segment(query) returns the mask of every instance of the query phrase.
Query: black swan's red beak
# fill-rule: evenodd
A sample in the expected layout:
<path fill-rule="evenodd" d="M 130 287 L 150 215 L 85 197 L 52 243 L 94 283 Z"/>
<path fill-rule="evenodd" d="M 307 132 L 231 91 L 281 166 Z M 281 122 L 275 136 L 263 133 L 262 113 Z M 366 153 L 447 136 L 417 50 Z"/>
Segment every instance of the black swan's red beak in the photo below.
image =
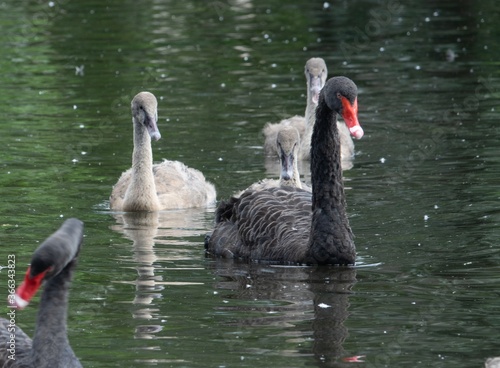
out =
<path fill-rule="evenodd" d="M 33 277 L 31 275 L 31 267 L 28 267 L 24 280 L 20 286 L 16 290 L 15 296 L 11 297 L 9 295 L 9 306 L 19 309 L 25 308 L 29 303 L 32 298 L 36 293 L 40 287 L 45 276 L 48 270 L 45 271 Z"/>
<path fill-rule="evenodd" d="M 362 139 L 364 132 L 358 121 L 358 112 L 357 97 L 352 105 L 349 100 L 345 97 L 341 95 L 342 109 L 342 116 L 352 136 L 358 139 Z"/>

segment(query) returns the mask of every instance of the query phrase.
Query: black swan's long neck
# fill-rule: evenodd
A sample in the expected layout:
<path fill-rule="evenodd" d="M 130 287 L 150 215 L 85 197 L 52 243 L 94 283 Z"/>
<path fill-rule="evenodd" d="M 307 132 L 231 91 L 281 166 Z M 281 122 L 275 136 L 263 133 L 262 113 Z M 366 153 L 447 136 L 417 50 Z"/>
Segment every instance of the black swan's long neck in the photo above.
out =
<path fill-rule="evenodd" d="M 32 359 L 36 367 L 47 366 L 47 362 L 62 362 L 74 356 L 67 337 L 67 315 L 69 291 L 75 260 L 59 273 L 59 274 L 48 280 L 44 286 L 44 290 L 41 297 L 32 347 Z"/>
<path fill-rule="evenodd" d="M 316 121 L 313 132 L 311 148 L 312 209 L 312 220 L 308 258 L 312 258 L 317 264 L 353 264 L 355 260 L 355 251 L 352 233 L 349 224 L 346 211 L 346 205 L 340 156 L 340 138 L 336 122 L 336 114 L 326 104 L 321 96 L 316 112 Z"/>

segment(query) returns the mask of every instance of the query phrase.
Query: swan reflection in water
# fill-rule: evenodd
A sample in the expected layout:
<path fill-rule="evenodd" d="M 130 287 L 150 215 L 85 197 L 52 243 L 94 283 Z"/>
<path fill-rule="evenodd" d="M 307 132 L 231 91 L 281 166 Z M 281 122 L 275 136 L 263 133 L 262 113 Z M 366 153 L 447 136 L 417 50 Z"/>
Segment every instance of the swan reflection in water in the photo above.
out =
<path fill-rule="evenodd" d="M 207 209 L 189 209 L 155 212 L 140 212 L 118 213 L 113 214 L 117 223 L 110 228 L 122 234 L 133 242 L 132 247 L 132 257 L 137 273 L 137 279 L 132 282 L 137 289 L 132 303 L 138 307 L 133 313 L 133 318 L 148 320 L 154 320 L 159 313 L 159 309 L 154 307 L 156 299 L 162 299 L 165 285 L 182 285 L 191 284 L 187 282 L 169 282 L 164 280 L 165 272 L 157 275 L 155 271 L 160 268 L 164 271 L 165 267 L 159 265 L 171 262 L 176 262 L 191 259 L 190 250 L 186 245 L 191 243 L 182 239 L 189 237 L 198 237 L 208 230 Z M 141 325 L 136 328 L 135 337 L 148 339 L 159 338 L 154 335 L 162 330 L 162 325 Z M 154 248 L 159 245 L 168 247 L 168 253 Z"/>
<path fill-rule="evenodd" d="M 279 327 L 282 332 L 279 336 L 286 340 L 287 349 L 275 353 L 290 356 L 303 356 L 312 355 L 321 366 L 336 366 L 350 355 L 344 350 L 343 343 L 349 335 L 345 323 L 349 315 L 349 298 L 353 286 L 356 282 L 356 269 L 351 267 L 308 267 L 280 266 L 250 263 L 241 263 L 219 258 L 210 262 L 210 266 L 217 277 L 215 287 L 224 298 L 248 301 L 248 304 L 237 303 L 223 304 L 218 308 L 220 312 L 226 312 L 226 321 L 221 323 L 229 329 L 225 338 L 228 346 L 235 351 L 242 353 L 251 348 L 243 345 L 245 339 L 239 339 L 233 328 L 244 334 L 251 327 L 259 328 L 265 326 Z M 235 312 L 235 319 L 227 319 L 227 313 Z M 296 345 L 297 349 L 289 349 L 290 344 Z M 308 348 L 312 339 L 312 348 Z"/>

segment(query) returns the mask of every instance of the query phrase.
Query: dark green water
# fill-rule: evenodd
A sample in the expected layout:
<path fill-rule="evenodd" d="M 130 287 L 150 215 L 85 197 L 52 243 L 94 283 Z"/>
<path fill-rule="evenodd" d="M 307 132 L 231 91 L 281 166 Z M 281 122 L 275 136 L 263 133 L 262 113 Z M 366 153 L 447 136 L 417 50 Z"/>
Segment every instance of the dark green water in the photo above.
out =
<path fill-rule="evenodd" d="M 499 10 L 496 1 L 310 1 L 145 1 L 60 1 L 0 2 L 0 103 L 3 121 L 0 125 L 0 265 L 7 265 L 7 256 L 15 254 L 19 283 L 35 247 L 70 216 L 86 221 L 85 241 L 72 290 L 68 324 L 71 344 L 85 367 L 325 367 L 481 367 L 486 357 L 499 355 L 498 330 L 500 323 L 500 156 L 498 115 L 500 42 Z M 213 224 L 213 208 L 162 213 L 159 219 L 122 218 L 108 211 L 107 198 L 120 173 L 130 166 L 132 145 L 130 100 L 138 91 L 149 90 L 158 96 L 161 139 L 153 145 L 155 159 L 176 159 L 201 170 L 216 185 L 219 200 L 272 173 L 265 169 L 260 132 L 265 123 L 305 112 L 304 62 L 313 55 L 325 58 L 331 75 L 347 75 L 359 85 L 359 115 L 366 135 L 357 143 L 353 170 L 345 171 L 350 218 L 358 250 L 357 267 L 350 269 L 258 266 L 206 259 L 202 240 Z M 32 335 L 38 298 L 16 317 L 18 325 Z M 4 269 L 0 273 L 0 292 L 7 294 L 7 277 Z M 361 363 L 345 362 L 352 356 L 364 356 Z M 154 220 L 159 226 L 144 226 Z"/>

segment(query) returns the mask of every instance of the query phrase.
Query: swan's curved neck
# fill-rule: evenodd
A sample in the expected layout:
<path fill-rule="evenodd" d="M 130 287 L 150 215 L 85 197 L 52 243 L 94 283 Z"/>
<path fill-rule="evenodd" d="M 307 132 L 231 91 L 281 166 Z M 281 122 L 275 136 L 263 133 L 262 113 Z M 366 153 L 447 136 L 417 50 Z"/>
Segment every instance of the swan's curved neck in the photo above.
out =
<path fill-rule="evenodd" d="M 51 361 L 66 356 L 71 349 L 69 343 L 67 335 L 67 318 L 68 296 L 74 264 L 70 264 L 57 275 L 46 282 L 41 298 L 37 319 L 36 327 L 33 339 L 32 356 L 35 366 L 41 366 L 36 363 Z"/>
<path fill-rule="evenodd" d="M 147 173 L 152 173 L 152 162 L 153 158 L 152 156 L 151 139 L 148 133 L 146 128 L 141 124 L 134 121 L 134 146 L 132 160 L 132 169 L 135 171 L 133 172 L 147 175 Z"/>
<path fill-rule="evenodd" d="M 311 150 L 312 209 L 313 213 L 311 230 L 309 256 L 314 257 L 317 263 L 353 264 L 355 259 L 355 251 L 352 233 L 348 222 L 340 156 L 340 139 L 336 122 L 336 113 L 329 109 L 321 96 L 319 104 L 316 110 L 316 121 L 313 132 Z"/>
<path fill-rule="evenodd" d="M 312 126 L 314 125 L 315 117 L 315 112 L 317 105 L 317 104 L 313 102 L 313 94 L 311 90 L 310 86 L 308 83 L 307 92 L 307 101 L 305 113 L 305 116 L 307 127 L 311 126 L 311 133 L 312 131 Z"/>
<path fill-rule="evenodd" d="M 310 144 L 312 139 L 313 129 L 315 122 L 315 113 L 317 106 L 313 101 L 313 94 L 311 90 L 310 86 L 308 83 L 307 92 L 307 103 L 305 111 L 305 131 L 301 139 L 301 150 L 306 152 L 306 158 L 309 148 L 310 150 Z"/>
<path fill-rule="evenodd" d="M 146 127 L 134 120 L 134 146 L 132 158 L 132 170 L 131 181 L 125 196 L 124 207 L 124 211 L 155 211 L 159 209 L 159 205 L 153 171 L 153 161 L 151 143 L 151 139 Z"/>

